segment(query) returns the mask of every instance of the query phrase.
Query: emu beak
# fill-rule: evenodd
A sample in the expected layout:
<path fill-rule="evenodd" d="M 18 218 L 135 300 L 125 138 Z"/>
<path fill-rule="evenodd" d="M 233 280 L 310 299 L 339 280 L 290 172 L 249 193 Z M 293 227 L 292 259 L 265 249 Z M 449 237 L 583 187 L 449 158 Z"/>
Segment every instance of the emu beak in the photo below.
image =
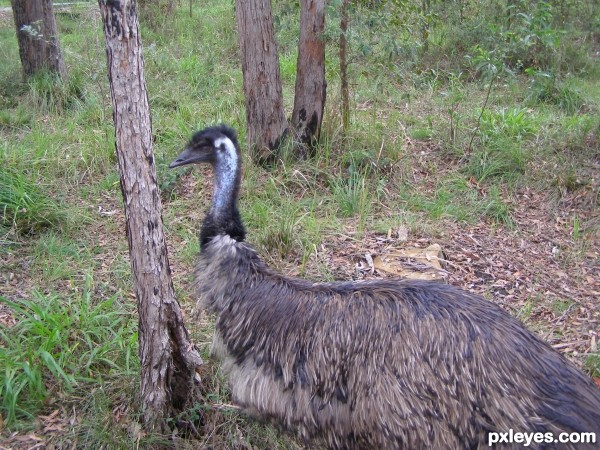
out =
<path fill-rule="evenodd" d="M 182 166 L 187 164 L 196 163 L 206 162 L 210 161 L 210 151 L 204 150 L 200 150 L 193 148 L 188 147 L 183 150 L 179 155 L 169 166 L 169 168 L 174 168 Z"/>

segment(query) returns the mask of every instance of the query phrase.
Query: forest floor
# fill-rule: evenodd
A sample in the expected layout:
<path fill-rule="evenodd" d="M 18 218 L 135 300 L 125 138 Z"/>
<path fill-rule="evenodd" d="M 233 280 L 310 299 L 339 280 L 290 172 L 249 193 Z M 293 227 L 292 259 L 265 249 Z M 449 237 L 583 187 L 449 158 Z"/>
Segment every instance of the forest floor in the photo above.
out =
<path fill-rule="evenodd" d="M 430 277 L 478 294 L 504 308 L 600 384 L 600 83 L 591 75 L 552 81 L 556 103 L 529 99 L 538 79 L 522 75 L 497 80 L 487 104 L 485 82 L 433 68 L 410 74 L 403 69 L 380 76 L 380 67 L 355 55 L 352 127 L 346 137 L 341 136 L 336 64 L 328 61 L 328 95 L 319 156 L 310 161 L 285 161 L 269 172 L 246 163 L 240 203 L 250 242 L 268 264 L 286 275 L 318 281 L 355 280 L 397 276 Z M 123 361 L 128 350 L 137 358 L 137 316 L 130 272 L 123 206 L 115 157 L 110 98 L 106 84 L 105 51 L 97 5 L 91 3 L 88 9 L 58 13 L 61 41 L 76 88 L 22 82 L 10 11 L 0 7 L 0 168 L 21 174 L 62 211 L 55 223 L 28 235 L 5 226 L 0 234 L 0 321 L 0 364 L 0 380 L 10 385 L 9 368 L 22 375 L 31 360 L 39 363 L 38 346 L 12 366 L 3 357 L 11 351 L 3 343 L 26 317 L 8 305 L 26 300 L 60 313 L 87 298 L 94 307 L 107 303 L 124 323 L 119 340 L 86 371 L 67 357 L 64 370 L 78 377 L 70 388 L 45 366 L 42 371 L 42 401 L 23 390 L 18 418 L 8 426 L 0 413 L 0 449 L 85 448 L 155 448 L 156 440 L 142 431 L 139 419 L 137 361 Z M 147 16 L 158 23 L 143 26 L 145 66 L 153 118 L 154 146 L 173 281 L 192 336 L 207 361 L 202 408 L 210 411 L 194 439 L 175 438 L 178 448 L 252 449 L 303 448 L 301 444 L 227 410 L 229 396 L 215 363 L 208 359 L 213 321 L 195 317 L 191 275 L 198 250 L 196 231 L 210 200 L 212 177 L 208 168 L 168 172 L 167 163 L 180 151 L 193 128 L 221 121 L 235 126 L 244 143 L 243 97 L 233 11 L 230 3 L 208 1 L 189 17 L 186 7 L 171 17 Z M 295 76 L 295 42 L 280 11 L 280 52 L 285 100 L 289 104 Z M 65 339 L 65 353 L 81 356 L 85 326 L 74 322 Z M 104 323 L 92 332 L 111 339 L 113 328 Z M 562 108 L 561 100 L 579 102 L 574 108 Z M 357 182 L 350 170 L 366 168 Z M 496 163 L 500 171 L 484 173 Z M 23 347 L 38 337 L 22 339 Z M 598 47 L 592 55 L 597 66 Z"/>
<path fill-rule="evenodd" d="M 445 219 L 430 223 L 427 231 L 413 233 L 405 228 L 359 232 L 356 220 L 347 219 L 341 228 L 328 234 L 310 257 L 304 276 L 317 280 L 322 276 L 324 265 L 334 279 L 346 280 L 376 278 L 394 276 L 372 262 L 379 257 L 399 255 L 407 248 L 426 248 L 437 243 L 442 249 L 440 273 L 445 282 L 485 296 L 522 320 L 543 339 L 578 366 L 583 367 L 587 355 L 598 352 L 600 325 L 600 242 L 598 230 L 600 221 L 597 211 L 597 186 L 590 186 L 566 193 L 558 200 L 555 194 L 528 189 L 520 191 L 512 208 L 513 225 L 509 227 L 483 221 L 469 225 Z M 78 422 L 77 411 L 70 400 L 66 405 L 52 401 L 37 419 L 38 425 L 34 432 L 1 434 L 0 449 L 52 448 L 52 442 Z M 97 210 L 99 219 L 91 233 L 102 250 L 97 256 L 105 261 L 94 275 L 96 284 L 111 278 L 111 261 L 119 251 L 125 258 L 122 233 L 114 233 L 114 225 L 124 231 L 124 217 L 119 199 L 106 196 L 100 204 L 96 202 L 85 207 Z M 2 295 L 10 299 L 29 298 L 33 289 L 39 289 L 41 280 L 30 272 L 33 254 L 25 245 L 16 251 L 5 253 L 0 280 Z M 191 265 L 176 256 L 183 243 L 175 236 L 169 241 L 174 282 L 186 292 L 181 299 L 188 318 L 192 317 L 193 301 L 189 294 Z M 208 173 L 199 179 L 191 173 L 183 177 L 178 188 L 181 201 L 197 202 L 198 190 L 210 193 Z M 425 165 L 418 164 L 436 151 L 425 145 L 414 144 L 413 154 L 419 155 L 413 162 L 414 181 L 425 190 L 428 183 Z M 270 262 L 289 276 L 299 275 L 299 261 L 294 257 Z M 403 267 L 418 274 L 428 269 L 413 258 L 401 258 L 396 267 Z M 0 323 L 10 327 L 16 320 L 9 309 L 3 307 L 0 311 Z M 585 241 L 573 237 L 573 218 L 579 218 L 581 233 L 586 233 Z M 69 282 L 57 281 L 50 290 L 74 290 Z M 115 405 L 115 421 L 129 406 L 124 398 L 123 403 Z M 591 171 L 597 171 L 600 164 L 600 151 L 589 162 Z M 203 207 L 193 212 L 192 222 L 198 223 Z M 197 332 L 198 325 L 187 319 L 192 331 Z M 102 225 L 103 220 L 111 222 L 108 226 Z M 474 183 L 472 189 L 483 189 Z M 254 232 L 249 229 L 250 241 Z M 199 202 L 206 205 L 208 198 Z"/>

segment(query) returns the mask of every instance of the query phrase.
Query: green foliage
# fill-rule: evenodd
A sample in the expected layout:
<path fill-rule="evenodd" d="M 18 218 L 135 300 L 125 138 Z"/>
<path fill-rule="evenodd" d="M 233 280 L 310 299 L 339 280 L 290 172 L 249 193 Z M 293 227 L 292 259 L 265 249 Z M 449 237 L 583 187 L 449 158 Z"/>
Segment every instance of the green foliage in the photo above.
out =
<path fill-rule="evenodd" d="M 480 213 L 485 217 L 498 224 L 502 224 L 511 227 L 515 224 L 511 216 L 511 210 L 509 206 L 502 197 L 500 190 L 497 186 L 492 186 L 485 198 L 481 199 L 480 204 L 475 210 L 479 209 Z"/>
<path fill-rule="evenodd" d="M 523 305 L 518 311 L 516 317 L 523 321 L 524 321 L 530 318 L 535 309 L 538 305 L 540 300 L 538 296 L 530 297 Z"/>
<path fill-rule="evenodd" d="M 514 108 L 501 108 L 494 111 L 484 110 L 481 117 L 480 131 L 484 143 L 496 138 L 505 137 L 515 140 L 523 140 L 535 136 L 539 129 L 538 124 L 532 110 L 528 110 L 520 107 Z"/>
<path fill-rule="evenodd" d="M 280 63 L 280 71 L 281 77 L 284 82 L 287 81 L 291 83 L 294 82 L 296 75 L 297 51 L 287 54 L 279 55 Z"/>
<path fill-rule="evenodd" d="M 44 295 L 35 291 L 31 300 L 12 301 L 0 296 L 0 303 L 15 315 L 16 322 L 13 326 L 0 325 L 0 366 L 4 368 L 0 373 L 0 392 L 2 412 L 9 426 L 16 420 L 32 417 L 41 407 L 50 394 L 57 391 L 69 392 L 87 383 L 101 383 L 103 377 L 130 374 L 137 366 L 135 322 L 130 314 L 118 309 L 115 296 L 99 302 L 94 300 L 92 279 L 88 277 L 80 298 L 62 298 L 57 295 Z"/>
<path fill-rule="evenodd" d="M 496 49 L 489 50 L 482 48 L 478 43 L 472 47 L 470 54 L 465 55 L 465 57 L 470 63 L 471 68 L 482 78 L 490 83 L 498 75 L 503 72 L 507 73 L 511 73 L 508 67 L 504 65 L 503 57 L 504 55 Z"/>
<path fill-rule="evenodd" d="M 516 69 L 549 67 L 553 59 L 553 55 L 560 43 L 561 33 L 553 26 L 554 16 L 553 6 L 550 2 L 543 0 L 534 3 L 523 1 L 512 2 L 507 8 L 508 22 L 506 28 L 500 30 L 500 35 L 503 39 L 503 46 L 505 50 L 505 62 L 511 67 Z"/>
<path fill-rule="evenodd" d="M 478 131 L 480 144 L 477 148 L 469 157 L 465 171 L 481 182 L 493 177 L 513 178 L 524 173 L 528 157 L 523 141 L 533 137 L 537 134 L 539 127 L 530 111 L 522 108 L 513 108 L 509 109 L 501 109 L 496 111 L 484 110 L 480 118 L 480 127 Z"/>
<path fill-rule="evenodd" d="M 298 207 L 292 202 L 285 202 L 281 207 L 274 210 L 264 204 L 256 206 L 254 211 L 261 216 L 259 220 L 264 224 L 260 233 L 258 242 L 269 254 L 275 255 L 279 258 L 284 258 L 294 253 L 294 248 L 297 242 L 298 225 L 300 220 Z"/>
<path fill-rule="evenodd" d="M 171 158 L 166 158 L 163 153 L 156 155 L 155 159 L 158 183 L 161 193 L 168 198 L 172 196 L 175 188 L 176 188 L 181 177 L 188 173 L 192 170 L 191 167 L 184 168 L 176 171 L 169 169 L 168 165 L 172 162 Z"/>
<path fill-rule="evenodd" d="M 411 129 L 409 133 L 410 137 L 416 140 L 427 140 L 431 138 L 432 136 L 432 130 L 429 128 L 411 128 Z"/>
<path fill-rule="evenodd" d="M 556 299 L 553 304 L 554 313 L 559 316 L 563 315 L 564 314 L 572 308 L 576 304 L 570 300 L 566 300 Z"/>
<path fill-rule="evenodd" d="M 481 2 L 474 8 L 457 8 L 456 2 L 436 2 L 431 8 L 439 19 L 431 28 L 430 40 L 438 44 L 432 47 L 426 61 L 438 65 L 442 65 L 458 70 L 462 58 L 466 57 L 467 66 L 461 66 L 480 74 L 482 59 L 491 61 L 499 74 L 508 75 L 529 69 L 553 72 L 558 75 L 590 69 L 588 43 L 595 28 L 593 21 L 599 12 L 597 3 L 566 2 L 558 3 L 548 1 L 530 2 L 523 0 L 515 0 L 501 4 L 500 8 L 496 2 Z M 573 45 L 577 40 L 580 45 Z"/>

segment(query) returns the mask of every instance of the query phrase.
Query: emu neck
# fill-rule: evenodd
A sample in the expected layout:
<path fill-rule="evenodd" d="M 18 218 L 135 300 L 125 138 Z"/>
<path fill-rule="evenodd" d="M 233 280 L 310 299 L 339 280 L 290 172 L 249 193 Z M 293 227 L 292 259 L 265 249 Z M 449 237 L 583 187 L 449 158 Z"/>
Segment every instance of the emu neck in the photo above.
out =
<path fill-rule="evenodd" d="M 230 218 L 237 209 L 237 198 L 239 191 L 240 174 L 235 160 L 231 166 L 228 161 L 223 167 L 215 171 L 213 194 L 211 206 L 209 212 L 215 220 L 219 221 Z"/>
<path fill-rule="evenodd" d="M 214 167 L 214 188 L 211 206 L 208 213 L 203 222 L 200 237 L 200 242 L 202 249 L 211 241 L 213 237 L 220 235 L 228 235 L 233 239 L 240 241 L 245 240 L 245 230 L 238 210 L 237 203 L 241 178 L 241 165 L 235 149 L 232 144 L 233 151 L 226 152 L 217 162 Z"/>

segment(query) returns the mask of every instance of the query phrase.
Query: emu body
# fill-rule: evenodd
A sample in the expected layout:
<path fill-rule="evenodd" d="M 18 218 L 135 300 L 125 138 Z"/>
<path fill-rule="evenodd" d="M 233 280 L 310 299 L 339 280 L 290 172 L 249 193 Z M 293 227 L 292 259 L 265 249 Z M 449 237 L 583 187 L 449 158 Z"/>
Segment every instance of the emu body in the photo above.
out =
<path fill-rule="evenodd" d="M 221 188 L 231 179 L 239 187 L 240 157 L 234 132 L 226 127 L 211 128 L 195 135 L 185 153 L 197 155 L 193 162 L 209 162 L 214 166 L 216 182 L 213 202 L 201 234 L 202 250 L 195 270 L 199 307 L 217 315 L 213 349 L 229 378 L 233 400 L 253 416 L 272 420 L 308 439 L 318 438 L 334 449 L 469 449 L 488 448 L 488 433 L 513 431 L 550 433 L 595 432 L 600 440 L 600 391 L 592 381 L 527 329 L 520 322 L 489 301 L 451 286 L 428 282 L 403 280 L 326 283 L 316 283 L 285 277 L 269 268 L 243 239 L 243 227 L 237 211 L 237 187 L 228 189 L 224 200 Z M 598 449 L 600 444 L 550 444 L 533 442 L 529 448 Z M 519 443 L 495 448 L 522 448 Z M 230 156 L 235 149 L 235 166 Z M 179 157 L 174 166 L 187 159 Z"/>

